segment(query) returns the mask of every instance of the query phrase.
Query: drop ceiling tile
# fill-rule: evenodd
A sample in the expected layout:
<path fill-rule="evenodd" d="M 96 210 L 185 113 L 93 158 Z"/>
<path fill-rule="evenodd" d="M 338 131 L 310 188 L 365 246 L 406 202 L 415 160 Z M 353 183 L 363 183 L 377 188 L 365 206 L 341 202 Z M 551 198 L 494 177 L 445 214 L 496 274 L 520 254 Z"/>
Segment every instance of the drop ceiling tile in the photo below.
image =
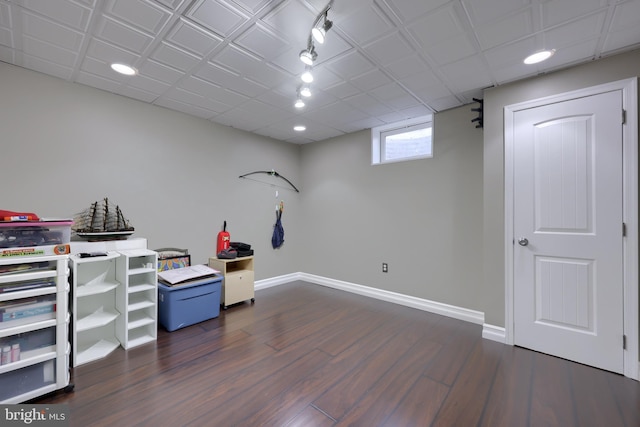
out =
<path fill-rule="evenodd" d="M 404 86 L 409 90 L 413 91 L 417 91 L 421 89 L 433 87 L 442 83 L 434 74 L 430 73 L 420 73 L 414 74 L 404 78 L 397 80 Z"/>
<path fill-rule="evenodd" d="M 158 34 L 162 28 L 167 22 L 170 16 L 170 11 L 165 9 L 155 2 L 147 0 L 107 0 L 104 11 L 117 19 L 119 19 L 152 35 Z"/>
<path fill-rule="evenodd" d="M 36 12 L 47 17 L 51 20 L 71 27 L 78 30 L 84 31 L 87 29 L 91 15 L 91 9 L 69 1 L 63 0 L 22 0 L 16 2 L 26 9 Z"/>
<path fill-rule="evenodd" d="M 32 70 L 33 70 L 67 80 L 70 78 L 73 69 L 70 67 L 65 67 L 59 63 L 50 61 L 41 57 L 32 56 L 27 54 L 22 54 L 22 66 L 27 67 Z"/>
<path fill-rule="evenodd" d="M 436 85 L 427 87 L 425 87 L 411 92 L 418 97 L 423 101 L 427 103 L 442 98 L 454 95 L 451 90 L 444 85 L 440 84 Z"/>
<path fill-rule="evenodd" d="M 190 70 L 198 64 L 200 58 L 175 46 L 173 46 L 165 42 L 160 44 L 150 56 L 152 58 L 159 62 L 181 71 L 186 72 Z"/>
<path fill-rule="evenodd" d="M 201 58 L 206 55 L 223 42 L 223 40 L 214 34 L 182 18 L 176 22 L 174 26 L 165 37 L 166 41 L 170 43 L 194 54 Z"/>
<path fill-rule="evenodd" d="M 451 81 L 455 82 L 450 86 L 456 91 L 466 91 L 471 89 L 488 87 L 493 85 L 490 75 L 485 65 L 479 56 L 473 56 L 440 68 L 447 81 Z"/>
<path fill-rule="evenodd" d="M 104 77 L 81 71 L 78 75 L 77 82 L 83 84 L 110 92 L 115 92 L 120 87 L 120 83 Z"/>
<path fill-rule="evenodd" d="M 90 42 L 87 51 L 87 57 L 99 59 L 105 63 L 121 62 L 129 64 L 134 64 L 139 58 L 139 56 L 126 50 L 125 50 L 101 40 L 93 38 Z"/>
<path fill-rule="evenodd" d="M 262 18 L 265 23 L 287 37 L 291 43 L 297 46 L 299 51 L 306 47 L 308 37 L 314 20 L 316 15 L 300 2 L 296 1 L 287 0 L 281 2 Z"/>
<path fill-rule="evenodd" d="M 449 2 L 449 0 L 432 0 L 428 1 L 394 1 L 396 2 L 389 1 L 385 3 L 400 17 L 402 22 L 410 22 L 421 17 L 431 11 L 432 11 Z M 379 0 L 374 0 L 378 3 L 383 3 Z"/>
<path fill-rule="evenodd" d="M 633 27 L 638 28 L 638 18 L 640 15 L 640 1 L 628 1 L 630 2 L 620 3 L 615 6 L 614 13 L 612 19 L 611 25 L 618 28 Z"/>
<path fill-rule="evenodd" d="M 364 44 L 369 42 L 377 38 L 386 33 L 393 31 L 394 26 L 388 17 L 375 4 L 371 3 L 357 10 L 354 10 L 351 14 L 339 16 L 333 19 L 334 23 L 342 27 L 349 29 L 349 34 L 357 43 Z M 327 34 L 327 43 L 332 34 L 330 30 Z"/>
<path fill-rule="evenodd" d="M 47 43 L 70 51 L 74 51 L 78 50 L 82 43 L 83 39 L 82 33 L 63 26 L 49 19 L 43 18 L 30 12 L 24 12 L 22 15 L 22 24 L 23 34 L 33 39 L 37 39 Z"/>
<path fill-rule="evenodd" d="M 544 29 L 573 19 L 577 16 L 585 15 L 600 9 L 606 8 L 606 1 L 602 0 L 585 0 L 577 2 L 555 1 L 541 2 Z"/>
<path fill-rule="evenodd" d="M 344 82 L 344 80 L 330 70 L 325 67 L 319 66 L 321 67 L 314 67 L 313 73 L 314 77 L 313 87 L 320 90 L 324 90 L 332 87 L 336 85 Z"/>
<path fill-rule="evenodd" d="M 0 3 L 0 27 L 5 27 L 3 28 L 11 29 L 12 25 L 11 18 L 11 10 L 9 5 L 4 3 Z"/>
<path fill-rule="evenodd" d="M 337 58 L 351 53 L 354 49 L 353 45 L 346 41 L 336 33 L 329 33 L 327 41 L 322 45 L 315 46 L 315 49 L 318 55 L 315 65 L 320 65 L 332 61 Z M 305 41 L 300 43 L 296 55 L 298 55 L 301 50 L 306 49 L 306 38 Z"/>
<path fill-rule="evenodd" d="M 303 71 L 305 66 L 299 59 L 299 54 L 302 49 L 297 46 L 291 46 L 290 48 L 284 51 L 279 55 L 268 60 L 270 64 L 271 64 L 291 74 L 295 74 L 299 73 Z"/>
<path fill-rule="evenodd" d="M 134 88 L 139 89 L 147 93 L 150 98 L 152 94 L 154 99 L 161 95 L 172 87 L 166 83 L 160 81 L 143 75 L 138 75 L 133 78 L 129 79 L 126 88 Z M 145 96 L 146 103 L 152 101 L 151 99 L 147 99 L 146 100 L 147 96 Z"/>
<path fill-rule="evenodd" d="M 440 44 L 452 38 L 460 35 L 464 33 L 464 29 L 457 16 L 453 7 L 444 7 L 426 16 L 407 27 L 410 33 L 425 47 Z"/>
<path fill-rule="evenodd" d="M 137 54 L 142 54 L 149 45 L 153 42 L 153 38 L 143 32 L 140 31 L 108 17 L 104 17 L 97 26 L 96 36 L 110 43 Z"/>
<path fill-rule="evenodd" d="M 416 54 L 399 60 L 387 65 L 385 68 L 391 75 L 397 79 L 402 79 L 406 77 L 418 74 L 427 74 L 432 75 L 432 72 L 430 68 L 424 60 Z M 432 78 L 430 75 L 428 78 Z"/>
<path fill-rule="evenodd" d="M 158 98 L 158 94 L 136 87 L 132 85 L 122 86 L 116 89 L 114 93 L 148 103 L 152 103 Z"/>
<path fill-rule="evenodd" d="M 446 64 L 451 63 L 472 55 L 476 52 L 476 50 L 466 34 L 464 33 L 449 39 L 445 42 L 435 45 L 433 45 L 425 49 L 425 53 L 434 60 L 436 64 L 441 66 Z"/>
<path fill-rule="evenodd" d="M 548 30 L 544 32 L 547 46 L 553 48 L 559 48 L 567 45 L 571 45 L 585 39 L 595 38 L 599 36 L 600 30 L 604 24 L 606 16 L 606 11 L 600 13 L 589 15 L 582 19 L 574 21 L 565 25 Z"/>
<path fill-rule="evenodd" d="M 224 37 L 227 37 L 248 20 L 247 16 L 235 8 L 227 4 L 220 1 L 212 0 L 197 0 L 185 15 L 187 17 L 202 25 L 206 28 Z"/>
<path fill-rule="evenodd" d="M 391 82 L 390 78 L 379 70 L 374 68 L 373 70 L 369 71 L 350 80 L 350 83 L 362 91 L 366 92 L 387 84 Z"/>
<path fill-rule="evenodd" d="M 290 49 L 291 45 L 286 39 L 278 34 L 274 31 L 259 23 L 257 23 L 249 28 L 242 34 L 235 39 L 234 43 L 251 52 L 259 58 L 269 60 Z"/>
<path fill-rule="evenodd" d="M 179 111 L 189 115 L 207 119 L 209 119 L 217 114 L 213 111 L 211 111 L 206 109 L 192 104 L 188 104 L 172 99 L 160 98 L 155 101 L 154 104 L 177 111 Z"/>
<path fill-rule="evenodd" d="M 212 62 L 216 63 L 265 87 L 269 88 L 277 86 L 284 80 L 294 78 L 280 70 L 266 64 L 259 59 L 248 52 L 232 45 L 227 45 L 219 54 L 212 58 Z"/>
<path fill-rule="evenodd" d="M 640 26 L 636 26 L 634 27 L 628 27 L 625 30 L 612 32 L 606 37 L 603 47 L 603 53 L 612 52 L 628 46 L 636 46 L 636 48 L 640 47 Z"/>
<path fill-rule="evenodd" d="M 186 0 L 155 0 L 167 7 L 173 10 L 175 10 Z"/>
<path fill-rule="evenodd" d="M 197 94 L 180 88 L 174 88 L 164 94 L 163 99 L 174 101 L 186 104 L 193 105 L 213 113 L 220 113 L 229 110 L 230 106 L 206 97 L 201 94 Z"/>
<path fill-rule="evenodd" d="M 521 76 L 526 76 L 531 75 L 537 72 L 537 68 L 533 66 L 524 64 L 524 59 L 528 53 L 536 50 L 536 41 L 535 37 L 530 37 L 519 41 L 491 49 L 484 53 L 487 62 L 491 71 L 491 75 L 495 78 L 497 83 L 500 84 L 512 81 Z"/>
<path fill-rule="evenodd" d="M 362 112 L 345 103 L 334 103 L 321 108 L 319 108 L 313 111 L 313 117 L 320 122 L 325 122 L 329 121 L 339 125 L 344 124 L 349 122 L 366 118 L 366 115 Z"/>
<path fill-rule="evenodd" d="M 238 74 L 216 64 L 209 63 L 205 66 L 198 69 L 195 73 L 196 76 L 222 87 L 252 98 L 264 93 L 267 89 L 263 86 L 257 84 L 244 78 Z"/>
<path fill-rule="evenodd" d="M 346 99 L 346 102 L 361 111 L 368 115 L 374 116 L 391 113 L 392 109 L 383 104 L 379 103 L 377 99 L 367 94 L 359 94 L 352 97 Z"/>
<path fill-rule="evenodd" d="M 333 96 L 338 99 L 345 99 L 356 95 L 361 92 L 354 86 L 350 83 L 342 81 L 337 84 L 327 88 L 323 91 Z"/>
<path fill-rule="evenodd" d="M 509 17 L 520 15 L 524 8 L 530 9 L 531 0 L 485 0 L 481 1 L 473 0 L 462 0 L 462 3 L 469 14 L 472 22 L 476 24 L 487 24 L 498 21 L 502 21 Z M 531 14 L 531 11 L 526 12 Z"/>
<path fill-rule="evenodd" d="M 172 85 L 180 79 L 184 75 L 181 72 L 152 60 L 148 59 L 143 62 L 138 68 L 140 74 L 165 83 L 169 85 Z"/>
<path fill-rule="evenodd" d="M 406 90 L 399 85 L 399 84 L 394 82 L 377 88 L 368 92 L 370 94 L 380 101 L 385 102 L 405 96 L 407 94 Z"/>
<path fill-rule="evenodd" d="M 192 76 L 191 76 L 180 82 L 179 87 L 184 89 L 190 92 L 199 94 L 207 98 L 213 99 L 230 107 L 234 107 L 250 100 L 248 97 L 228 90 L 205 80 Z"/>
<path fill-rule="evenodd" d="M 25 36 L 22 43 L 23 51 L 27 55 L 51 62 L 51 63 L 61 65 L 72 69 L 77 59 L 77 55 L 74 51 L 65 49 L 56 45 L 51 44 L 35 38 Z"/>
<path fill-rule="evenodd" d="M 352 78 L 365 73 L 374 69 L 374 65 L 360 53 L 356 51 L 352 51 L 325 64 L 326 68 L 330 70 L 344 80 L 349 80 Z"/>
<path fill-rule="evenodd" d="M 13 46 L 13 32 L 8 28 L 4 28 L 0 27 L 0 45 L 3 45 L 9 47 Z"/>
<path fill-rule="evenodd" d="M 400 32 L 396 31 L 373 41 L 364 47 L 364 51 L 369 55 L 377 62 L 385 66 L 389 64 L 410 56 L 414 53 L 414 49 Z"/>
<path fill-rule="evenodd" d="M 418 105 L 420 105 L 420 101 L 417 100 L 416 97 L 404 91 L 400 96 L 390 99 L 384 100 L 385 104 L 391 108 L 396 110 L 400 110 L 412 108 Z"/>
<path fill-rule="evenodd" d="M 461 106 L 460 101 L 456 97 L 452 96 L 451 97 L 447 97 L 430 102 L 430 106 L 436 111 L 434 112 L 442 111 Z"/>
<path fill-rule="evenodd" d="M 274 7 L 273 3 L 278 3 L 278 1 L 275 2 L 271 0 L 231 0 L 231 4 L 232 3 L 241 8 L 248 13 L 257 13 L 267 5 L 270 7 Z"/>
<path fill-rule="evenodd" d="M 525 37 L 533 31 L 533 18 L 532 13 L 534 9 L 529 8 L 520 12 L 476 27 L 478 38 L 482 48 L 487 49 Z"/>

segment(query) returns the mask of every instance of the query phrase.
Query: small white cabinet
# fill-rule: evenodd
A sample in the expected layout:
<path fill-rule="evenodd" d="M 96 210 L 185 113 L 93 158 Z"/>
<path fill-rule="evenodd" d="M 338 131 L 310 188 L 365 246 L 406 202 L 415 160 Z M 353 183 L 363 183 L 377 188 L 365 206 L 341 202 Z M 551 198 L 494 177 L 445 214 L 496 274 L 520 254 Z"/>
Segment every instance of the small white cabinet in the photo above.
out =
<path fill-rule="evenodd" d="M 69 357 L 70 347 L 68 339 L 69 314 L 68 309 L 68 257 L 64 255 L 53 256 L 23 257 L 0 259 L 0 351 L 2 355 L 0 362 L 0 403 L 7 404 L 20 403 L 63 388 L 70 390 L 69 379 Z"/>
<path fill-rule="evenodd" d="M 233 259 L 219 259 L 213 257 L 209 258 L 209 266 L 220 271 L 223 277 L 221 301 L 225 310 L 231 305 L 247 300 L 255 301 L 254 287 L 254 265 L 253 256 L 241 257 Z"/>
<path fill-rule="evenodd" d="M 112 251 L 103 256 L 99 256 L 82 258 L 77 255 L 70 256 L 72 291 L 72 311 L 73 367 L 105 357 L 120 345 L 116 335 L 116 319 L 121 315 L 116 308 L 116 291 L 121 285 L 116 278 L 116 259 L 121 255 L 117 252 Z"/>
<path fill-rule="evenodd" d="M 121 285 L 116 290 L 116 307 L 120 314 L 116 321 L 116 331 L 117 337 L 122 346 L 128 349 L 157 339 L 157 252 L 146 249 L 119 250 L 120 255 L 117 259 L 116 278 Z"/>

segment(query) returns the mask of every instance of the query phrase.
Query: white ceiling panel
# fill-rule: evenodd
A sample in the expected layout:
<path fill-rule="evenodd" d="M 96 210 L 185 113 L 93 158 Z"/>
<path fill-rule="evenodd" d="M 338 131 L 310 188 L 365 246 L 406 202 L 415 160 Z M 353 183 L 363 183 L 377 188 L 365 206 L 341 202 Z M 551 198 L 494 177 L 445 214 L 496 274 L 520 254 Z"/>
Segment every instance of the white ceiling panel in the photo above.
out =
<path fill-rule="evenodd" d="M 121 20 L 150 34 L 157 35 L 171 16 L 171 11 L 162 8 L 157 2 L 150 0 L 108 0 L 105 8 L 105 12 Z"/>
<path fill-rule="evenodd" d="M 81 31 L 87 31 L 91 14 L 91 9 L 75 3 L 64 0 L 49 0 L 45 1 L 39 0 L 24 0 L 15 2 L 24 8 L 35 12 L 52 20 Z"/>
<path fill-rule="evenodd" d="M 97 26 L 96 36 L 115 45 L 138 54 L 142 54 L 147 47 L 153 42 L 153 38 L 145 33 L 107 17 L 104 17 Z"/>
<path fill-rule="evenodd" d="M 235 30 L 245 23 L 249 18 L 238 10 L 227 4 L 221 1 L 211 0 L 197 0 L 189 10 L 185 16 L 190 18 L 212 31 L 224 37 L 229 36 Z"/>
<path fill-rule="evenodd" d="M 482 95 L 482 89 L 565 68 L 616 53 L 640 48 L 640 0 L 99 0 L 0 0 L 0 61 L 185 113 L 292 143 L 303 144 L 374 126 L 463 105 Z M 333 24 L 323 45 L 311 42 L 318 56 L 313 71 L 312 95 L 302 110 L 293 107 L 304 67 L 297 55 L 308 46 L 312 24 L 323 21 L 324 11 Z M 523 57 L 542 48 L 556 48 L 556 53 L 549 61 L 532 66 L 523 65 Z M 138 69 L 139 76 L 127 77 L 118 75 L 109 67 L 112 62 L 128 63 Z M 296 123 L 307 124 L 307 132 L 293 132 Z"/>
<path fill-rule="evenodd" d="M 166 40 L 172 44 L 196 55 L 201 59 L 224 41 L 214 34 L 203 29 L 184 19 L 179 19 L 166 36 Z"/>

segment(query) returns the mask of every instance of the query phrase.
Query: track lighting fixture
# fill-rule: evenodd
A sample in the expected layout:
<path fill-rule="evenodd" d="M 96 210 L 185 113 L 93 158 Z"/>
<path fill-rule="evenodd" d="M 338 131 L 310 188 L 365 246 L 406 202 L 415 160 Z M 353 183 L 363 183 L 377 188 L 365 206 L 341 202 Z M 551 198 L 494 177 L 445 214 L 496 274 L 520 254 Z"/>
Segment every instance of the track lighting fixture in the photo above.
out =
<path fill-rule="evenodd" d="M 315 41 L 321 44 L 323 44 L 325 40 L 327 31 L 332 27 L 333 22 L 327 19 L 327 12 L 325 12 L 323 16 L 324 16 L 324 21 L 322 27 L 315 26 L 312 28 L 311 33 Z"/>
<path fill-rule="evenodd" d="M 303 102 L 302 98 L 298 97 L 294 105 L 295 107 L 299 109 L 304 107 L 305 105 L 304 100 Z"/>
<path fill-rule="evenodd" d="M 300 60 L 306 65 L 312 66 L 317 57 L 317 54 L 312 44 L 306 49 L 301 51 L 299 55 Z"/>
<path fill-rule="evenodd" d="M 305 83 L 309 83 L 313 82 L 314 78 L 312 73 L 311 72 L 311 68 L 307 66 L 305 71 L 301 76 L 301 80 Z"/>
<path fill-rule="evenodd" d="M 311 95 L 311 91 L 309 86 L 302 86 L 300 90 L 300 95 L 302 95 L 304 97 L 310 97 Z"/>

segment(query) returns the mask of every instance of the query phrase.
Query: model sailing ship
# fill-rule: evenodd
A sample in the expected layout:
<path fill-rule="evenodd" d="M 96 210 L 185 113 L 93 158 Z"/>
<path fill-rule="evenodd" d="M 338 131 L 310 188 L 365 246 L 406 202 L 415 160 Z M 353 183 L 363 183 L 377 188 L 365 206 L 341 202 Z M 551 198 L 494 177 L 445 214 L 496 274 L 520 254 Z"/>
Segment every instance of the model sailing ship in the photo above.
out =
<path fill-rule="evenodd" d="M 112 240 L 122 240 L 127 238 L 134 232 L 134 228 L 124 216 L 118 205 L 114 207 L 110 205 L 109 200 L 105 197 L 103 200 L 92 203 L 90 207 L 82 212 L 76 215 L 72 229 L 80 237 L 93 241 Z"/>

